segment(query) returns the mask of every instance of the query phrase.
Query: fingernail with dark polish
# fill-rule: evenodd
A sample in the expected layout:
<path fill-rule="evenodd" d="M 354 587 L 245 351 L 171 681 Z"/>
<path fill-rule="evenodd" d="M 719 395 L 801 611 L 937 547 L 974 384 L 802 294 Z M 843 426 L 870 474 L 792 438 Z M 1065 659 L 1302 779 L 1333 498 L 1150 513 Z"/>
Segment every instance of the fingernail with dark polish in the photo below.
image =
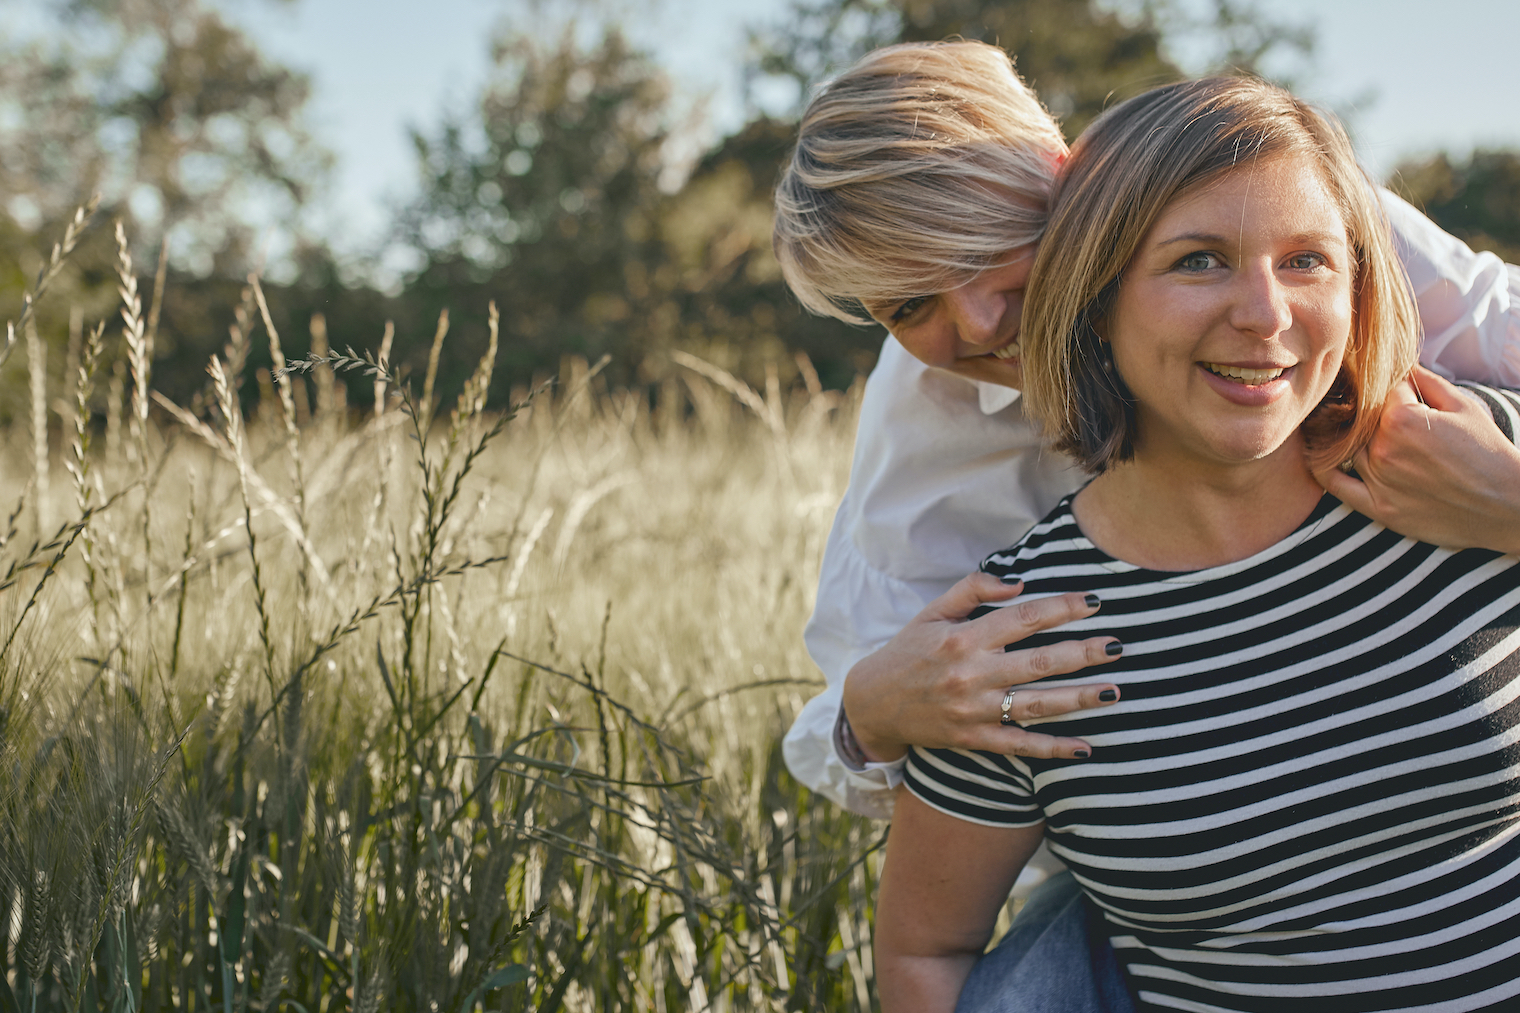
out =
<path fill-rule="evenodd" d="M 1120 656 L 1123 652 L 1123 644 L 1118 641 L 1113 641 L 1105 645 L 1104 649 L 1106 654 L 1111 657 L 1115 657 Z"/>
<path fill-rule="evenodd" d="M 1114 690 L 1105 690 L 1100 692 L 1099 696 L 1100 702 L 1110 703 L 1115 702 L 1118 698 L 1118 693 Z"/>
<path fill-rule="evenodd" d="M 1087 607 L 1097 609 L 1101 604 L 1101 600 L 1096 594 L 1087 594 L 1085 597 L 1085 603 Z"/>
<path fill-rule="evenodd" d="M 1021 583 L 1021 578 L 1015 575 L 1005 575 L 999 578 L 1000 582 L 1006 585 L 1015 585 Z"/>
<path fill-rule="evenodd" d="M 1074 751 L 1074 756 L 1077 758 L 1085 759 L 1090 757 L 1090 752 L 1085 749 L 1079 749 Z"/>

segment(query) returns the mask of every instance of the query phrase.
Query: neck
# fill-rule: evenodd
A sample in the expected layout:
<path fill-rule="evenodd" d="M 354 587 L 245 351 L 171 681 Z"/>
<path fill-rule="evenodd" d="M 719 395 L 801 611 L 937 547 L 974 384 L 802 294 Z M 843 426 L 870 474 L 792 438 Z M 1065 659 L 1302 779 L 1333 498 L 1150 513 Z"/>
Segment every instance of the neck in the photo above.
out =
<path fill-rule="evenodd" d="M 1166 459 L 1137 448 L 1134 460 L 1107 470 L 1079 493 L 1073 505 L 1074 516 L 1086 537 L 1110 556 L 1152 570 L 1190 571 L 1234 562 L 1260 552 L 1291 534 L 1310 514 L 1324 492 L 1307 468 L 1302 441 L 1296 435 L 1262 460 L 1227 465 L 1189 460 Z"/>

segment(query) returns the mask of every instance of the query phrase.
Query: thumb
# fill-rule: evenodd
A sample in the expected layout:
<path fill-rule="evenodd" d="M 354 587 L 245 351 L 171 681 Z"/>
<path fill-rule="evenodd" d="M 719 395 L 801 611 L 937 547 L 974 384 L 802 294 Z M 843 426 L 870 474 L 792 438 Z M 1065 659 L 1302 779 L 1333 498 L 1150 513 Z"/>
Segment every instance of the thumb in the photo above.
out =
<path fill-rule="evenodd" d="M 1021 581 L 1010 584 L 1003 583 L 998 577 L 981 572 L 968 575 L 926 606 L 919 618 L 955 621 L 964 620 L 978 607 L 984 604 L 1008 601 L 1022 592 L 1023 586 Z"/>
<path fill-rule="evenodd" d="M 1373 498 L 1365 483 L 1359 479 L 1337 468 L 1332 468 L 1327 471 L 1316 473 L 1314 477 L 1328 493 L 1358 512 L 1370 516 L 1373 506 Z M 1364 464 L 1364 455 L 1358 454 L 1358 465 Z"/>

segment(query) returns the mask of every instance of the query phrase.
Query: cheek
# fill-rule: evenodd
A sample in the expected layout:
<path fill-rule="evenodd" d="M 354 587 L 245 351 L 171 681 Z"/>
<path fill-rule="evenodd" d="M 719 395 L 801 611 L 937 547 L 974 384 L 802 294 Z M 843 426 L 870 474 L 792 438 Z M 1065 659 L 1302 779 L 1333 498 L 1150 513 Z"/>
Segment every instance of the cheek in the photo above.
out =
<path fill-rule="evenodd" d="M 1354 326 L 1354 314 L 1348 292 L 1344 299 L 1334 299 L 1321 308 L 1315 319 L 1315 332 L 1319 352 L 1338 367 L 1351 345 Z"/>
<path fill-rule="evenodd" d="M 946 357 L 943 350 L 937 342 L 931 328 L 925 327 L 907 327 L 894 332 L 894 336 L 908 353 L 923 363 L 933 366 L 942 366 L 946 364 Z"/>
<path fill-rule="evenodd" d="M 1099 325 L 1098 333 L 1108 340 L 1103 347 L 1110 351 L 1115 368 L 1126 382 L 1144 382 L 1145 374 L 1176 369 L 1179 363 L 1192 363 L 1198 350 L 1198 336 L 1203 333 L 1208 313 L 1186 298 L 1159 299 L 1140 305 L 1119 306 L 1110 314 L 1109 321 Z"/>

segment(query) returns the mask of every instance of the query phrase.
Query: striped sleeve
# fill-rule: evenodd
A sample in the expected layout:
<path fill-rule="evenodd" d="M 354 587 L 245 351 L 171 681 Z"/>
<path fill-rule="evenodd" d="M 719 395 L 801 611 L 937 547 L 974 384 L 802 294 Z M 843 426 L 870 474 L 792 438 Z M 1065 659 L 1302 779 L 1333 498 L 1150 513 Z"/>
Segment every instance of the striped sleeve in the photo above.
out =
<path fill-rule="evenodd" d="M 1497 425 L 1507 438 L 1513 443 L 1520 442 L 1516 435 L 1520 432 L 1520 392 L 1503 388 L 1495 388 L 1477 384 L 1465 383 L 1459 385 L 1466 393 L 1483 403 L 1490 410 Z"/>
<path fill-rule="evenodd" d="M 1033 797 L 1033 786 L 1028 770 L 1019 759 L 990 752 L 912 747 L 904 771 L 904 785 L 920 801 L 944 813 L 982 825 L 1004 827 L 1028 827 L 1041 823 L 1044 817 Z"/>

